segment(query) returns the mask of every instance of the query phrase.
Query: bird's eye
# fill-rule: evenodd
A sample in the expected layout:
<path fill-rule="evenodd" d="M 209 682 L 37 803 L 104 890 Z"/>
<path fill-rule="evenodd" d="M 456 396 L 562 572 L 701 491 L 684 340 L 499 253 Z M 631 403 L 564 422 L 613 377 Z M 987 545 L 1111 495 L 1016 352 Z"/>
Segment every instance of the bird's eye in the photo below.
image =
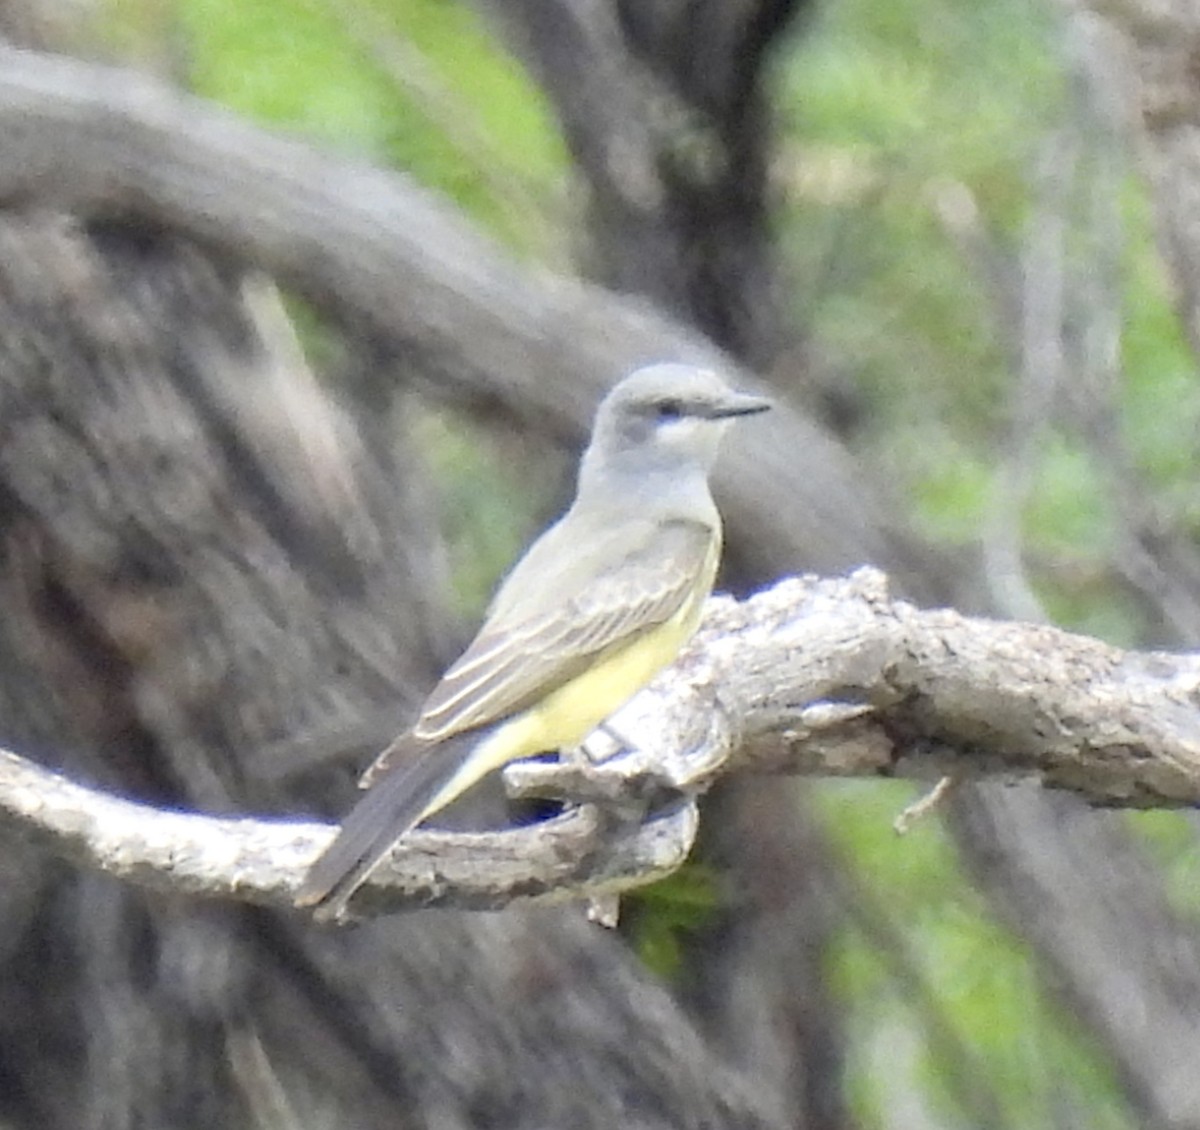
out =
<path fill-rule="evenodd" d="M 666 399 L 658 402 L 656 409 L 658 420 L 662 422 L 676 420 L 682 417 L 684 413 L 682 403 L 676 399 Z"/>

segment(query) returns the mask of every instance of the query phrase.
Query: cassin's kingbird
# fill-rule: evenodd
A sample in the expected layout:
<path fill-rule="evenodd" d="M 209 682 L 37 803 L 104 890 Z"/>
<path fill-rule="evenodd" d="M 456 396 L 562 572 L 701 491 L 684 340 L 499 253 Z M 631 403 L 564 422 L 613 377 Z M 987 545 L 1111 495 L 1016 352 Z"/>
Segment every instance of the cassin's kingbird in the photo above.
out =
<path fill-rule="evenodd" d="M 716 374 L 681 364 L 660 364 L 636 371 L 613 388 L 598 409 L 591 442 L 582 459 L 575 499 L 566 514 L 534 543 L 497 591 L 477 636 L 429 695 L 413 728 L 392 742 L 363 777 L 370 790 L 347 816 L 336 838 L 310 869 L 297 896 L 297 906 L 320 905 L 320 917 L 339 918 L 348 899 L 400 837 L 451 802 L 487 774 L 514 760 L 575 746 L 673 660 L 697 626 L 716 573 L 722 542 L 721 523 L 707 484 L 722 434 L 732 418 L 767 410 L 767 401 L 731 391 Z"/>

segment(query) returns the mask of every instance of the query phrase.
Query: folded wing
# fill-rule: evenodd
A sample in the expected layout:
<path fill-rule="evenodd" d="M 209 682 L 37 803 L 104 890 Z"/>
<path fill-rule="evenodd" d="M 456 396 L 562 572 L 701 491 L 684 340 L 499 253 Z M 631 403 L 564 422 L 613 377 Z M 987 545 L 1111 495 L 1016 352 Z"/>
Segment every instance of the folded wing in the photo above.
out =
<path fill-rule="evenodd" d="M 548 532 L 502 587 L 480 632 L 431 693 L 413 730 L 384 751 L 363 777 L 364 787 L 421 746 L 440 742 L 465 731 L 485 727 L 525 709 L 586 670 L 599 653 L 629 642 L 675 616 L 687 602 L 708 594 L 720 549 L 719 531 L 704 523 L 680 520 L 663 523 L 626 524 L 618 544 L 606 543 L 600 569 L 595 568 L 597 555 L 586 547 L 555 545 L 555 529 Z M 546 563 L 568 563 L 550 571 Z"/>

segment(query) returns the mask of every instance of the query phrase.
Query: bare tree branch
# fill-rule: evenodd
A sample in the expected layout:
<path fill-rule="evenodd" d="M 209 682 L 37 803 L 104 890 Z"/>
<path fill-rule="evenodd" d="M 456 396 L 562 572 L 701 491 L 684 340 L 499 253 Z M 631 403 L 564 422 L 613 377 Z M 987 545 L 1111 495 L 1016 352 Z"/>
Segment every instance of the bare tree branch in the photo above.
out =
<path fill-rule="evenodd" d="M 258 904 L 288 906 L 306 866 L 333 835 L 329 827 L 290 821 L 221 818 L 155 808 L 78 785 L 11 752 L 0 749 L 0 819 L 12 821 L 47 848 L 71 861 L 150 888 L 192 895 L 231 897 Z M 423 830 L 410 837 L 379 881 L 391 909 L 449 904 L 458 908 L 493 909 L 520 899 L 553 902 L 615 893 L 670 873 L 684 861 L 695 833 L 697 818 L 695 804 L 685 804 L 643 824 L 606 822 L 592 805 L 574 809 L 558 819 L 501 833 L 455 834 Z"/>
<path fill-rule="evenodd" d="M 612 723 L 622 735 L 636 734 L 641 769 L 677 789 L 694 792 L 729 771 L 932 778 L 948 773 L 970 777 L 1038 775 L 1045 786 L 1075 791 L 1094 804 L 1139 807 L 1191 805 L 1200 799 L 1200 714 L 1193 698 L 1200 686 L 1200 656 L 1128 652 L 1047 626 L 966 617 L 948 609 L 924 610 L 889 598 L 883 574 L 866 568 L 840 580 L 789 579 L 743 603 L 721 598 L 711 603 L 702 633 L 670 675 L 616 716 Z M 560 771 L 532 765 L 510 770 L 510 777 L 526 779 Z M 607 770 L 634 775 L 615 761 L 591 772 L 598 776 Z"/>
<path fill-rule="evenodd" d="M 726 772 L 929 777 L 949 771 L 981 777 L 1038 775 L 1045 786 L 1073 790 L 1097 804 L 1147 807 L 1193 804 L 1200 800 L 1200 657 L 1126 652 L 1045 626 L 982 620 L 890 601 L 881 573 L 864 569 L 844 580 L 788 580 L 743 603 L 724 598 L 711 602 L 703 632 L 679 663 L 610 722 L 628 748 L 596 762 L 595 752 L 559 763 L 524 762 L 507 770 L 513 792 L 600 800 L 617 816 L 604 821 L 590 805 L 544 824 L 498 833 L 418 833 L 397 851 L 357 910 L 443 905 L 489 909 L 516 900 L 604 896 L 660 877 L 684 861 L 697 828 L 694 802 L 672 805 L 642 823 L 639 818 L 664 792 L 693 797 Z M 147 886 L 285 905 L 330 830 L 309 824 L 222 819 L 158 810 L 99 794 L 3 752 L 0 756 L 0 810 L 65 856 Z"/>

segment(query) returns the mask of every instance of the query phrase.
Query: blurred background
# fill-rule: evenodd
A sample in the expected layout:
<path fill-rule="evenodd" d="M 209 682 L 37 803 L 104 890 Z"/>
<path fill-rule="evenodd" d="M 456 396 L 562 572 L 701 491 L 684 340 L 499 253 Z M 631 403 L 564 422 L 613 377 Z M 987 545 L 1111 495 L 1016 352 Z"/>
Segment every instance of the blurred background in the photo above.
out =
<path fill-rule="evenodd" d="M 1198 225 L 1192 221 L 1195 16 L 1181 6 L 1032 0 L 157 0 L 14 0 L 0 20 L 11 42 L 133 68 L 340 158 L 398 170 L 463 218 L 520 277 L 587 279 L 563 332 L 589 345 L 529 360 L 538 382 L 523 384 L 509 353 L 467 374 L 437 333 L 359 321 L 316 296 L 137 204 L 77 215 L 27 200 L 0 210 L 0 679 L 6 743 L 74 775 L 146 799 L 214 811 L 337 814 L 350 802 L 354 776 L 466 636 L 505 566 L 562 505 L 600 388 L 674 343 L 724 351 L 791 408 L 765 452 L 738 447 L 721 483 L 731 534 L 724 585 L 744 594 L 788 573 L 878 564 L 903 596 L 1001 617 L 1045 620 L 1131 648 L 1193 648 L 1200 637 L 1200 384 L 1196 381 Z M 3 840 L 0 888 L 0 1127 L 455 1127 L 1200 1128 L 1200 853 L 1192 814 L 1096 812 L 1028 786 L 972 788 L 898 841 L 891 820 L 918 794 L 904 782 L 735 782 L 708 798 L 698 857 L 677 876 L 629 900 L 618 936 L 587 926 L 578 910 L 409 916 L 332 934 L 283 915 L 129 891 Z M 654 321 L 631 346 L 604 293 Z M 758 457 L 774 467 L 771 491 L 748 488 Z"/>

